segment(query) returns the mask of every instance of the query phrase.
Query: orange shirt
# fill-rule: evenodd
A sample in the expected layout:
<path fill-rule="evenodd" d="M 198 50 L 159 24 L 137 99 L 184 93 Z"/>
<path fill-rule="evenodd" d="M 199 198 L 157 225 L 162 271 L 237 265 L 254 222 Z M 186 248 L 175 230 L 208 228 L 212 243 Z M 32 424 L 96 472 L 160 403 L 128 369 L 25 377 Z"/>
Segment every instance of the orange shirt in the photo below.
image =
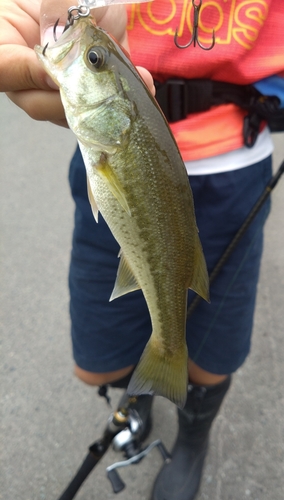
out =
<path fill-rule="evenodd" d="M 179 43 L 184 44 L 189 40 L 192 34 L 193 8 L 191 0 L 155 0 L 147 4 L 134 4 L 128 7 L 128 33 L 132 60 L 134 64 L 146 67 L 158 81 L 164 81 L 169 78 L 204 78 L 240 84 L 253 83 L 272 74 L 284 74 L 284 37 L 283 32 L 284 10 L 284 0 L 203 0 L 200 14 L 198 31 L 200 42 L 205 46 L 211 44 L 213 28 L 215 30 L 216 42 L 213 50 L 205 51 L 193 45 L 186 49 L 178 49 L 174 43 L 174 35 L 177 28 L 179 33 Z M 170 124 L 184 160 L 188 161 L 220 154 L 239 148 L 243 146 L 242 128 L 245 112 L 233 104 L 229 104 L 212 108 L 205 112 L 189 115 L 185 120 Z"/>

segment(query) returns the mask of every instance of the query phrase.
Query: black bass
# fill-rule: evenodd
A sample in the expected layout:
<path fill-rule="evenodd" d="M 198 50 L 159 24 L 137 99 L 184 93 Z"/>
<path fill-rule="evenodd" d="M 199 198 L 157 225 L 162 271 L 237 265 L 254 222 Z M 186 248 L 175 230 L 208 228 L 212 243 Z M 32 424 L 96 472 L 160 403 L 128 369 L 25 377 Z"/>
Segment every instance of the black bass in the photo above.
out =
<path fill-rule="evenodd" d="M 110 300 L 137 289 L 142 289 L 152 321 L 152 334 L 131 379 L 128 389 L 130 396 L 147 393 L 163 395 L 182 408 L 187 398 L 188 373 L 187 369 L 188 357 L 185 334 L 187 303 L 187 289 L 191 288 L 208 301 L 208 275 L 196 225 L 192 195 L 185 167 L 174 139 L 163 115 L 151 94 L 122 48 L 105 31 L 97 27 L 90 16 L 78 18 L 52 46 L 34 48 L 46 70 L 59 87 L 68 123 L 78 139 L 87 171 L 88 194 L 95 218 L 101 213 L 121 248 L 117 277 Z"/>

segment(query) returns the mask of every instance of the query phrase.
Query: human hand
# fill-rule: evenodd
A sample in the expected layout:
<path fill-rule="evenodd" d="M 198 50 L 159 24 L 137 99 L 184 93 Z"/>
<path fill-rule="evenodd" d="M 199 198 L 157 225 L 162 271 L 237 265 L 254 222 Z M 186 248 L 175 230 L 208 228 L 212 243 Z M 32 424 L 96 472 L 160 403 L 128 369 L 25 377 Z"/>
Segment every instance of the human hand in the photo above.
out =
<path fill-rule="evenodd" d="M 74 0 L 42 0 L 0 0 L 0 91 L 5 92 L 11 100 L 33 118 L 37 120 L 50 121 L 58 125 L 67 126 L 65 115 L 57 87 L 46 73 L 39 62 L 33 49 L 36 44 L 44 44 L 53 37 L 52 28 L 56 20 L 61 17 L 64 25 L 68 8 L 74 4 Z M 96 20 L 98 24 L 108 30 L 127 50 L 126 17 L 126 12 L 123 4 L 114 6 L 95 9 Z M 140 73 L 154 94 L 154 87 L 152 77 L 143 67 Z"/>
<path fill-rule="evenodd" d="M 40 42 L 40 0 L 0 0 L 0 91 L 6 92 L 9 98 L 33 118 L 39 120 L 48 120 L 61 125 L 66 125 L 65 117 L 58 91 L 40 64 L 33 49 L 34 45 Z"/>

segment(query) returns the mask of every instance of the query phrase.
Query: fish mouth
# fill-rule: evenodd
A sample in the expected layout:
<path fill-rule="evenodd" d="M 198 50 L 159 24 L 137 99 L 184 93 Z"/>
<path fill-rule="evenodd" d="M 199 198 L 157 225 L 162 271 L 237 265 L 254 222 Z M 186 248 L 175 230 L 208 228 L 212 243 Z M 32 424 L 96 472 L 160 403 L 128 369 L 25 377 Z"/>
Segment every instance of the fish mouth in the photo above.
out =
<path fill-rule="evenodd" d="M 79 45 L 78 41 L 72 40 L 64 43 L 59 44 L 58 42 L 50 45 L 49 43 L 44 47 L 39 46 L 35 46 L 35 51 L 40 58 L 43 62 L 47 60 L 51 64 L 56 65 L 58 64 L 69 55 L 71 51 L 74 52 L 74 47 L 78 47 Z M 72 59 L 74 60 L 81 52 L 77 50 Z M 69 58 L 70 60 L 70 55 Z"/>
<path fill-rule="evenodd" d="M 53 66 L 57 65 L 64 60 L 64 67 L 69 65 L 80 55 L 81 43 L 85 33 L 90 26 L 94 29 L 94 25 L 89 18 L 80 18 L 61 33 L 57 40 L 55 31 L 57 24 L 56 22 L 53 34 L 54 40 L 51 39 L 45 46 L 36 45 L 34 49 L 39 59 L 40 59 L 47 71 Z M 63 69 L 61 64 L 61 69 Z"/>
<path fill-rule="evenodd" d="M 57 24 L 56 22 L 53 32 L 54 41 L 52 38 L 45 46 L 36 45 L 34 48 L 38 58 L 43 65 L 46 71 L 58 86 L 58 78 L 59 73 L 68 68 L 88 47 L 96 44 L 100 45 L 101 39 L 101 32 L 105 33 L 104 30 L 96 26 L 95 20 L 90 16 L 86 17 L 81 17 L 60 34 L 59 38 L 56 40 L 56 30 Z"/>

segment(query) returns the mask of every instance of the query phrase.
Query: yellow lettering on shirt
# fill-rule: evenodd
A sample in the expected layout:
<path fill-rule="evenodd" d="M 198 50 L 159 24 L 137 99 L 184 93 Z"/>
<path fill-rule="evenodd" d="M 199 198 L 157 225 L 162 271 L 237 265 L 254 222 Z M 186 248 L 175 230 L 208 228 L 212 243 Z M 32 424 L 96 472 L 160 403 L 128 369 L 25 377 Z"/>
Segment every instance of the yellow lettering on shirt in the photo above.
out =
<path fill-rule="evenodd" d="M 252 48 L 253 44 L 258 36 L 259 30 L 263 24 L 267 16 L 268 12 L 268 6 L 266 0 L 255 0 L 253 1 L 247 0 L 240 2 L 235 11 L 234 19 L 235 23 L 232 31 L 234 39 L 242 46 L 248 49 Z"/>
<path fill-rule="evenodd" d="M 212 39 L 212 32 L 214 28 L 216 44 L 225 45 L 229 45 L 234 41 L 247 49 L 251 49 L 268 14 L 268 7 L 267 0 L 203 0 L 199 15 L 198 35 L 201 43 L 211 43 Z M 179 37 L 192 35 L 193 29 L 193 6 L 191 0 L 167 0 L 167 3 L 163 1 L 163 9 L 161 9 L 161 3 L 153 1 L 147 4 L 133 4 L 129 7 L 128 26 L 128 30 L 132 31 L 138 22 L 146 31 L 155 36 L 174 36 L 177 29 Z"/>

